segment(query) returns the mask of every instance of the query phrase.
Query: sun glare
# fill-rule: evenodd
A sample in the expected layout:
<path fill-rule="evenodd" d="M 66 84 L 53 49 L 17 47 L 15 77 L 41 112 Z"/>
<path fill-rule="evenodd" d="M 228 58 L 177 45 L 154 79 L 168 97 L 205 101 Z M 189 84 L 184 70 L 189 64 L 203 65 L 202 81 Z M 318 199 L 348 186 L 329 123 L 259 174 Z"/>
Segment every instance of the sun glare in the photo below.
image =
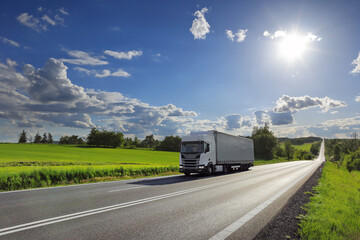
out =
<path fill-rule="evenodd" d="M 294 34 L 292 34 L 284 37 L 282 41 L 279 43 L 279 47 L 280 55 L 288 60 L 292 61 L 301 58 L 302 55 L 305 49 L 306 42 L 306 38 L 300 37 Z"/>

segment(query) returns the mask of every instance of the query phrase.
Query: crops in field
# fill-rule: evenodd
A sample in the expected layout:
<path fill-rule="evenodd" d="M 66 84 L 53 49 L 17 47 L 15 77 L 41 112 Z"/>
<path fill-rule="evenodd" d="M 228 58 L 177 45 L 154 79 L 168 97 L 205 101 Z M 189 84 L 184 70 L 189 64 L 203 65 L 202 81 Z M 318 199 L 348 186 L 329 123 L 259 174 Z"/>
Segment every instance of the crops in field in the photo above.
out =
<path fill-rule="evenodd" d="M 349 173 L 343 165 L 339 170 L 336 165 L 330 162 L 327 162 L 324 167 L 322 176 L 317 187 L 315 189 L 316 194 L 311 199 L 310 203 L 306 207 L 309 213 L 305 216 L 301 216 L 303 219 L 300 224 L 301 230 L 300 228 L 301 239 L 342 239 L 346 240 L 351 239 L 360 239 L 360 171 L 354 171 Z"/>
<path fill-rule="evenodd" d="M 164 152 L 147 150 L 96 148 L 48 144 L 0 144 L 0 190 L 13 190 L 67 184 L 97 181 L 111 179 L 117 179 L 133 177 L 157 175 L 167 173 L 178 173 L 178 168 L 179 154 L 172 152 Z"/>

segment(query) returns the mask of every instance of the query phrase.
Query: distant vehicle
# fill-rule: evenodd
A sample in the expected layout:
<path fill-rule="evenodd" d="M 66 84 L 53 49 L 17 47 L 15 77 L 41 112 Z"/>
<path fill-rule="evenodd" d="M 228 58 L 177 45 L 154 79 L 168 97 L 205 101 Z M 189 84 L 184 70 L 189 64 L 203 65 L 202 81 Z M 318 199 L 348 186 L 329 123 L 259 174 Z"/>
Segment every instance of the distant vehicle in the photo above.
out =
<path fill-rule="evenodd" d="M 187 176 L 188 176 L 192 173 L 205 173 L 210 175 L 216 172 L 230 173 L 230 171 L 243 170 L 247 170 L 254 164 L 254 154 L 253 141 L 247 138 L 235 136 L 215 131 L 208 131 L 210 132 L 194 133 L 183 137 L 181 142 L 180 157 L 180 163 L 179 170 Z"/>

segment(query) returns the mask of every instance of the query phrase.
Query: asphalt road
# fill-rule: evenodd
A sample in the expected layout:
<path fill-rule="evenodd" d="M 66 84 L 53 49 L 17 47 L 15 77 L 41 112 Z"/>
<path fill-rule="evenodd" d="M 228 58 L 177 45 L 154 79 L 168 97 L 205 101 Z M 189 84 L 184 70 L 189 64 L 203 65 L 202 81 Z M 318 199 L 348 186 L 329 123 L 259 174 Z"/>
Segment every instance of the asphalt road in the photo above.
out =
<path fill-rule="evenodd" d="M 252 167 L 249 171 L 208 177 L 196 176 L 187 177 L 180 175 L 165 177 L 80 185 L 42 189 L 0 193 L 0 239 L 226 239 L 252 239 L 271 219 L 282 207 L 291 196 L 320 165 L 324 159 L 322 146 L 320 157 L 313 161 L 300 161 Z"/>

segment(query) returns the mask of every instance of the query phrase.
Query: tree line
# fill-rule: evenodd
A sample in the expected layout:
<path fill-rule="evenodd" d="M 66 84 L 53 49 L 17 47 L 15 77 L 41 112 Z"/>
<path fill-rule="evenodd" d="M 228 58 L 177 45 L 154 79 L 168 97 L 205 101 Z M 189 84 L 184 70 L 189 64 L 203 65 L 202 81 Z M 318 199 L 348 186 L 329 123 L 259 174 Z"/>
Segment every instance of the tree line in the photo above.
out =
<path fill-rule="evenodd" d="M 41 144 L 39 143 L 46 144 L 52 144 L 53 142 L 53 137 L 52 137 L 51 133 L 44 133 L 42 136 L 38 133 L 37 132 L 34 138 L 33 138 L 24 130 L 19 134 L 19 138 L 18 143 L 30 143 Z"/>
<path fill-rule="evenodd" d="M 298 150 L 294 148 L 293 143 L 294 142 L 298 144 L 301 143 L 305 143 L 315 139 L 322 139 L 314 137 L 309 137 L 309 141 L 307 138 L 302 138 L 298 141 L 286 138 L 282 138 L 279 140 L 269 128 L 269 127 L 266 123 L 264 127 L 257 127 L 257 126 L 253 128 L 252 134 L 249 138 L 253 139 L 254 145 L 254 151 L 255 157 L 260 158 L 264 158 L 269 160 L 275 158 L 285 158 L 288 160 L 296 159 L 300 159 L 309 160 L 314 158 L 319 152 L 320 146 L 320 142 L 314 143 L 311 147 L 310 152 L 303 150 Z M 284 143 L 284 147 L 280 146 L 283 141 Z"/>
<path fill-rule="evenodd" d="M 155 139 L 154 135 L 148 135 L 142 140 L 136 137 L 133 139 L 129 137 L 124 138 L 123 133 L 119 132 L 103 130 L 92 128 L 90 132 L 86 138 L 75 135 L 68 136 L 68 135 L 60 137 L 59 144 L 63 144 L 80 145 L 86 144 L 92 147 L 97 147 L 114 148 L 118 147 L 131 149 L 140 148 L 145 148 L 152 149 L 160 151 L 168 151 L 179 152 L 181 139 L 179 136 L 166 136 L 162 141 Z M 44 133 L 42 138 L 39 133 L 36 134 L 33 140 L 24 129 L 19 136 L 19 140 L 18 143 L 53 143 L 53 138 L 51 133 Z"/>

